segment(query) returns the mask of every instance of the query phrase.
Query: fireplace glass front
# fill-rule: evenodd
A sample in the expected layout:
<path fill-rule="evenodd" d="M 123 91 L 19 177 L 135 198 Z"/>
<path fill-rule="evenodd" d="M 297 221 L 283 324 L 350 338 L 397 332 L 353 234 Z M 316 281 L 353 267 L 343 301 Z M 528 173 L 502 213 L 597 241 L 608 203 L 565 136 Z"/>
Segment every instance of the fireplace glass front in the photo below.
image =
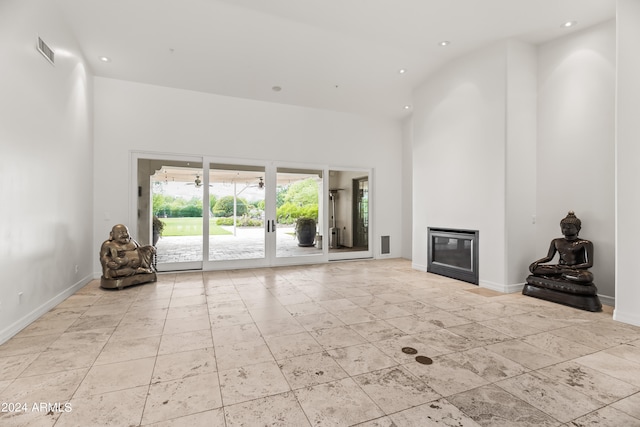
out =
<path fill-rule="evenodd" d="M 463 230 L 457 229 L 435 228 L 428 228 L 428 229 L 428 255 L 427 271 L 478 285 L 478 230 Z"/>

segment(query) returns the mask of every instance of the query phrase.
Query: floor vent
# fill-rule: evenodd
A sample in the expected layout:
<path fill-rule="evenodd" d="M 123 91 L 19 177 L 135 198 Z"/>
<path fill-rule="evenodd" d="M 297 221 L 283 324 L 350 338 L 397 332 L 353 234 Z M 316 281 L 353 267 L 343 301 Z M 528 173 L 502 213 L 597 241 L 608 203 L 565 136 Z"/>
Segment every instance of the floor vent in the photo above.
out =
<path fill-rule="evenodd" d="M 39 37 L 38 36 L 37 47 L 38 51 L 52 64 L 54 64 L 55 58 L 55 52 Z"/>
<path fill-rule="evenodd" d="M 381 236 L 381 254 L 390 254 L 390 236 Z"/>

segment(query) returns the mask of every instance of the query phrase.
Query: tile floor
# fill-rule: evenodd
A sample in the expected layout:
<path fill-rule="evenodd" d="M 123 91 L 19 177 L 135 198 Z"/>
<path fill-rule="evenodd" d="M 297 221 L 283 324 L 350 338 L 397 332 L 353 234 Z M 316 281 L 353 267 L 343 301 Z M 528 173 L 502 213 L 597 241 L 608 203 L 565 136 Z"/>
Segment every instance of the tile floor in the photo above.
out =
<path fill-rule="evenodd" d="M 387 427 L 396 426 L 640 426 L 640 328 L 613 321 L 610 308 L 601 313 L 590 313 L 515 294 L 506 295 L 412 269 L 408 260 L 378 260 L 299 267 L 159 275 L 158 283 L 118 290 L 101 290 L 95 280 L 0 347 L 0 425 L 5 426 L 350 426 Z M 408 345 L 434 361 L 428 366 L 400 350 Z"/>

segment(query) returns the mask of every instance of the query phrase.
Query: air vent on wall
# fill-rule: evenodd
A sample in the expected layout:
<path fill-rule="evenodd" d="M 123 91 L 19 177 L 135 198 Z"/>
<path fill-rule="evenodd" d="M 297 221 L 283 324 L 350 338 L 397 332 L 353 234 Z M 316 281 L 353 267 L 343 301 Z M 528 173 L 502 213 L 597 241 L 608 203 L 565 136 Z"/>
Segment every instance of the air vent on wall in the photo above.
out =
<path fill-rule="evenodd" d="M 390 236 L 381 236 L 381 254 L 390 254 Z"/>
<path fill-rule="evenodd" d="M 55 52 L 39 37 L 38 36 L 37 47 L 38 51 L 53 65 L 55 60 L 54 55 L 55 57 Z"/>

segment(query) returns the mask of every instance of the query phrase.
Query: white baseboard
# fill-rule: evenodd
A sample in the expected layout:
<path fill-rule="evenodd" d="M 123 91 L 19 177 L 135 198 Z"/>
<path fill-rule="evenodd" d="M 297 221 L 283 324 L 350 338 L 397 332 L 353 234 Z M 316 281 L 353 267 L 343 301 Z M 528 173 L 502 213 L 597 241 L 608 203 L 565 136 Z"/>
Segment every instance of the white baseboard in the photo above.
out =
<path fill-rule="evenodd" d="M 502 284 L 486 281 L 481 280 L 479 284 L 480 287 L 485 288 L 499 292 L 504 293 L 517 293 L 522 292 L 523 286 L 524 288 L 524 283 L 512 284 L 508 285 Z"/>
<path fill-rule="evenodd" d="M 632 313 L 622 312 L 620 309 L 616 308 L 613 313 L 613 319 L 617 321 L 637 326 L 640 326 L 640 315 L 636 312 Z"/>
<path fill-rule="evenodd" d="M 615 307 L 615 297 L 612 297 L 598 294 L 598 297 L 603 305 L 606 305 L 610 306 Z"/>
<path fill-rule="evenodd" d="M 427 271 L 427 267 L 428 266 L 415 263 L 412 262 L 411 266 L 412 268 L 413 269 L 425 272 Z"/>
<path fill-rule="evenodd" d="M 41 305 L 26 315 L 16 321 L 4 329 L 0 330 L 0 344 L 5 342 L 39 318 L 60 303 L 76 292 L 95 278 L 93 273 L 86 276 L 80 280 Z"/>

